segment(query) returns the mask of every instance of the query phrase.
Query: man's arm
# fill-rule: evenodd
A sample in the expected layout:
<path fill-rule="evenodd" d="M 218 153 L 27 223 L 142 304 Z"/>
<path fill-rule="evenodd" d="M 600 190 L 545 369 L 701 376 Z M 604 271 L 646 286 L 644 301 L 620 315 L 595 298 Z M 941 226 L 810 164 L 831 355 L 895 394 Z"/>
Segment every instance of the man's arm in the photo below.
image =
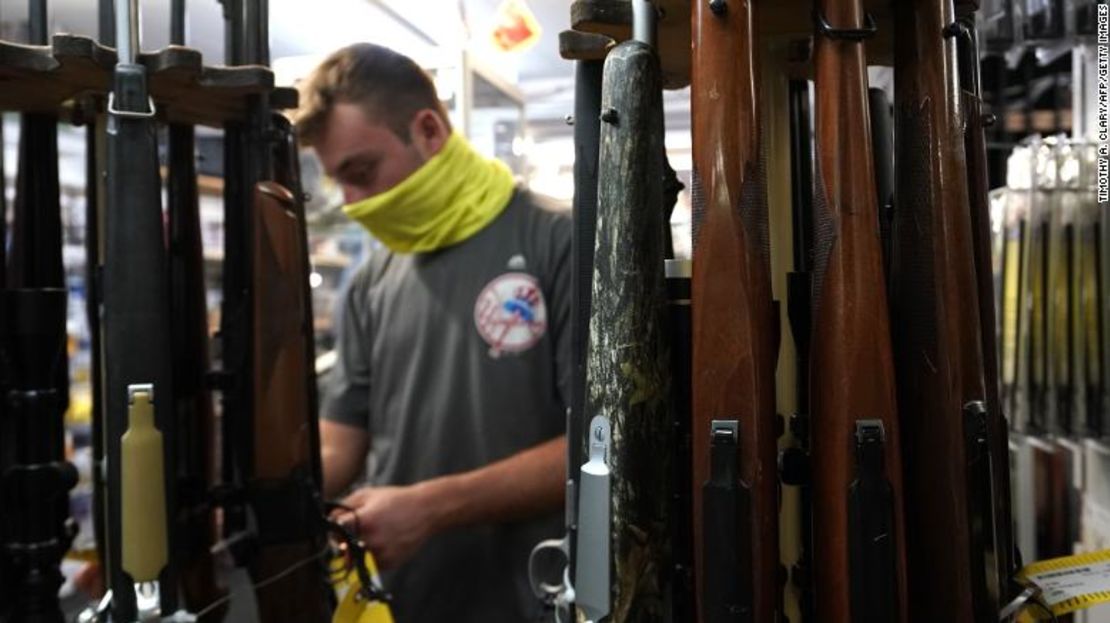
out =
<path fill-rule="evenodd" d="M 383 568 L 392 568 L 404 562 L 431 536 L 450 529 L 484 523 L 508 522 L 544 514 L 562 508 L 565 492 L 566 438 L 560 436 L 489 465 L 467 472 L 435 478 L 405 487 L 368 487 L 357 490 L 343 501 L 356 512 L 339 516 L 340 520 L 358 527 L 363 538 Z"/>
<path fill-rule="evenodd" d="M 323 471 L 323 487 L 325 499 L 332 499 L 340 494 L 350 486 L 362 471 L 369 444 L 369 435 L 365 429 L 324 419 L 320 419 L 321 458 Z"/>
<path fill-rule="evenodd" d="M 495 523 L 524 519 L 556 510 L 562 507 L 565 498 L 566 436 L 561 436 L 489 465 L 472 471 L 433 479 L 420 484 L 432 504 L 435 523 L 441 530 L 480 523 Z"/>

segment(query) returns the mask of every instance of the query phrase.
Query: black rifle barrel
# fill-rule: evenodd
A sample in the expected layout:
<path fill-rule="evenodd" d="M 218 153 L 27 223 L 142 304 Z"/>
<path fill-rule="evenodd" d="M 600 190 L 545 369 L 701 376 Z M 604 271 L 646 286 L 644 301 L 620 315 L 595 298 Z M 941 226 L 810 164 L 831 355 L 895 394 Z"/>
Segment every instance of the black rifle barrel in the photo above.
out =
<path fill-rule="evenodd" d="M 586 355 L 592 294 L 593 259 L 597 214 L 598 169 L 601 93 L 603 61 L 584 60 L 576 63 L 574 125 L 575 161 L 573 171 L 575 187 L 573 201 L 574 235 L 572 239 L 572 255 L 574 282 L 572 294 L 572 354 L 573 368 L 570 411 L 567 425 L 568 479 L 576 484 L 570 490 L 572 496 L 577 489 L 578 468 L 585 462 L 584 435 L 587 419 L 584 409 L 586 390 Z M 568 550 L 571 554 L 568 577 L 575 578 L 576 522 L 573 512 L 576 497 L 568 501 Z"/>
<path fill-rule="evenodd" d="M 665 268 L 670 323 L 673 406 L 675 467 L 673 473 L 672 515 L 674 519 L 673 554 L 674 571 L 673 598 L 673 616 L 676 621 L 696 621 L 696 597 L 693 571 L 695 566 L 692 515 L 693 502 L 692 445 L 692 328 L 691 297 L 692 265 L 689 260 L 668 259 Z"/>
<path fill-rule="evenodd" d="M 4 160 L 4 150 L 0 148 L 0 290 L 4 288 L 6 284 L 7 266 L 7 221 L 6 178 Z M 4 133 L 2 120 L 0 120 L 0 146 L 1 148 L 4 144 Z"/>
<path fill-rule="evenodd" d="M 889 275 L 891 235 L 894 204 L 894 155 L 893 112 L 889 98 L 882 89 L 872 87 L 867 91 L 872 133 L 872 146 L 879 213 L 880 235 L 882 247 L 884 273 Z"/>
<path fill-rule="evenodd" d="M 166 543 L 136 543 L 132 534 L 123 542 L 123 517 L 138 517 L 157 524 L 160 509 L 171 521 L 159 527 L 173 543 L 172 511 L 175 507 L 175 448 L 171 352 L 171 324 L 156 128 L 144 67 L 133 62 L 139 52 L 137 0 L 121 0 L 116 4 L 117 30 L 120 34 L 121 62 L 115 67 L 113 87 L 109 103 L 107 202 L 111 209 L 105 214 L 103 288 L 106 428 L 109 500 L 108 519 L 109 585 L 113 592 L 113 620 L 134 620 L 138 614 L 134 582 L 148 579 L 130 577 L 124 570 L 126 548 L 168 548 Z M 161 483 L 164 509 L 144 507 L 143 513 L 128 513 L 124 506 L 136 501 L 124 498 L 122 464 L 130 459 L 123 452 L 122 435 L 138 421 L 131 418 L 131 394 L 137 385 L 153 386 L 153 427 L 161 432 L 162 482 L 158 483 L 156 474 L 144 474 L 143 490 L 156 491 Z M 177 608 L 172 549 L 158 575 L 161 612 L 172 612 Z"/>
<path fill-rule="evenodd" d="M 1002 406 L 998 334 L 998 318 L 995 297 L 987 154 L 985 129 L 986 117 L 983 109 L 978 38 L 973 13 L 960 15 L 957 45 L 961 87 L 964 92 L 966 125 L 965 137 L 973 250 L 978 297 L 986 412 L 984 432 L 988 465 L 982 467 L 989 473 L 976 479 L 990 486 L 979 494 L 990 496 L 983 508 L 990 514 L 984 517 L 984 537 L 990 541 L 981 544 L 985 563 L 986 596 L 981 589 L 977 598 L 980 609 L 993 611 L 1010 600 L 1013 593 L 1009 578 L 1015 570 L 1009 460 L 1009 424 Z"/>
<path fill-rule="evenodd" d="M 187 26 L 187 21 L 186 4 L 185 0 L 171 0 L 171 14 L 170 43 L 174 45 L 185 45 Z"/>
<path fill-rule="evenodd" d="M 48 42 L 48 5 L 47 0 L 29 0 L 29 42 L 33 45 L 46 45 Z"/>

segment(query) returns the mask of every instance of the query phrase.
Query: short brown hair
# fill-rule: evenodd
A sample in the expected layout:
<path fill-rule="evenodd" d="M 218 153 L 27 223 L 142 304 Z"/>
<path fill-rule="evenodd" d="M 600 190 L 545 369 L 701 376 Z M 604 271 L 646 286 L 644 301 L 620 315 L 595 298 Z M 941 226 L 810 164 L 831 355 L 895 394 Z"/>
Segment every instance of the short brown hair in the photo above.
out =
<path fill-rule="evenodd" d="M 333 53 L 316 68 L 310 76 L 299 85 L 301 103 L 295 115 L 295 122 L 301 142 L 309 146 L 317 139 L 334 105 L 341 102 L 360 104 L 368 118 L 384 124 L 406 143 L 410 141 L 409 125 L 418 111 L 425 109 L 434 110 L 450 128 L 450 121 L 430 76 L 410 58 L 383 46 L 367 43 L 349 45 Z"/>

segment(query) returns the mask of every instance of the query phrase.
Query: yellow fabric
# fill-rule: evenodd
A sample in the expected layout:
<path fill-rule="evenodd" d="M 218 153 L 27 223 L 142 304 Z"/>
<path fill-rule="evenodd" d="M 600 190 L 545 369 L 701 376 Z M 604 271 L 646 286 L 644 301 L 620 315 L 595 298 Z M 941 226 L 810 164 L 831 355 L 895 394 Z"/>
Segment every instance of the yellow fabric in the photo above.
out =
<path fill-rule="evenodd" d="M 332 623 L 395 623 L 388 603 L 365 600 L 360 593 L 362 586 L 357 573 L 353 568 L 344 571 L 348 566 L 345 557 L 341 555 L 332 559 L 330 566 L 333 577 L 340 574 L 346 574 L 334 585 L 339 604 L 333 614 Z M 381 589 L 381 581 L 372 555 L 367 551 L 364 559 L 364 563 L 371 575 L 371 581 Z"/>
<path fill-rule="evenodd" d="M 440 151 L 404 180 L 389 190 L 355 203 L 344 206 L 344 212 L 369 230 L 375 237 L 392 250 L 399 253 L 416 253 L 432 251 L 459 243 L 478 232 L 500 214 L 509 203 L 514 189 L 514 179 L 508 167 L 499 161 L 487 159 L 476 152 L 463 137 L 454 132 Z"/>

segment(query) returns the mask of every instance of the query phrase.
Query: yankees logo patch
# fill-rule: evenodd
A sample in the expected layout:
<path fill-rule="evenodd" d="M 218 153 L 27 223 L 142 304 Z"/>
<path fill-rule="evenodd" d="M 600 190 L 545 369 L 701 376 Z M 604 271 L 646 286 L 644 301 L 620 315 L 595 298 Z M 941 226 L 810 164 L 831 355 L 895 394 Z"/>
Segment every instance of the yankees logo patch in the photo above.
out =
<path fill-rule="evenodd" d="M 547 324 L 546 309 L 542 291 L 536 278 L 528 273 L 510 272 L 497 277 L 484 287 L 477 299 L 474 312 L 476 329 L 490 347 L 489 355 L 497 358 L 503 353 L 519 353 L 527 350 L 536 344 L 545 333 Z"/>

